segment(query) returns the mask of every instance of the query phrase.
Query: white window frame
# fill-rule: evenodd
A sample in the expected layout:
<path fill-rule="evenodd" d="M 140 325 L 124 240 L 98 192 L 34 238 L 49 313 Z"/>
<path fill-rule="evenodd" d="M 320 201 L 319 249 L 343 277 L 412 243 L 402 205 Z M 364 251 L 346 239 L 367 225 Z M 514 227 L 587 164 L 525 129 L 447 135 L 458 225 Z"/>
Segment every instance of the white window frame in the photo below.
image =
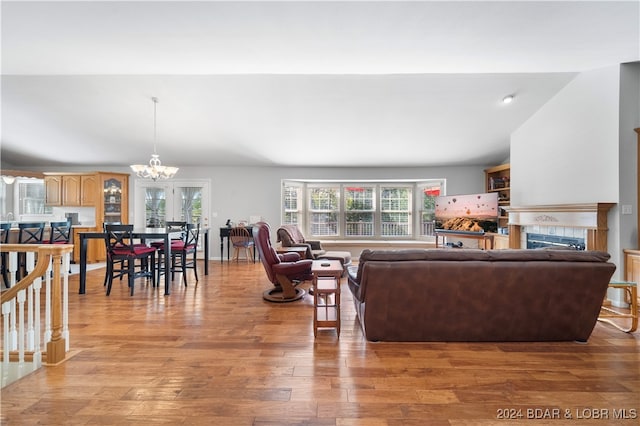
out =
<path fill-rule="evenodd" d="M 342 223 L 342 218 L 341 195 L 342 189 L 340 184 L 330 183 L 314 183 L 308 185 L 306 193 L 307 221 L 307 234 L 314 238 L 336 238 L 341 235 Z M 335 191 L 336 197 L 335 203 L 325 208 L 314 208 L 312 204 L 312 198 L 315 190 L 326 189 L 329 191 Z M 325 225 L 326 232 L 316 232 L 314 215 L 335 215 L 336 220 Z M 333 233 L 329 231 L 334 227 Z"/>
<path fill-rule="evenodd" d="M 440 189 L 440 195 L 446 195 L 446 179 L 442 178 L 434 179 L 404 180 L 360 180 L 338 181 L 327 181 L 294 179 L 282 179 L 282 223 L 285 223 L 285 187 L 294 186 L 299 189 L 298 193 L 302 200 L 298 200 L 298 209 L 295 213 L 298 218 L 298 225 L 307 238 L 320 239 L 349 240 L 411 240 L 434 241 L 433 223 L 422 223 L 423 213 L 425 213 L 425 204 L 423 195 L 424 189 L 436 187 Z M 373 235 L 345 235 L 349 225 L 346 221 L 346 188 L 357 187 L 375 188 Z M 409 210 L 408 235 L 382 235 L 381 220 L 382 216 L 381 205 L 381 194 L 382 188 L 388 188 L 401 187 L 410 189 Z M 313 188 L 337 188 L 338 206 L 336 210 L 311 210 L 311 196 Z M 333 236 L 320 233 L 315 233 L 311 218 L 314 213 L 329 213 L 329 212 L 337 214 L 336 226 L 336 232 Z M 424 217 L 429 217 L 428 210 Z"/>
<path fill-rule="evenodd" d="M 376 224 L 380 222 L 376 208 L 378 196 L 376 185 L 368 184 L 357 184 L 351 185 L 347 184 L 342 186 L 343 200 L 342 212 L 344 220 L 342 229 L 344 229 L 344 238 L 365 238 L 374 237 L 376 233 Z M 371 190 L 372 195 L 370 208 L 354 209 L 348 210 L 347 204 L 350 199 L 347 195 L 348 192 L 354 192 L 352 188 L 361 188 L 364 190 Z M 371 223 L 367 222 L 360 224 L 356 228 L 360 230 L 358 233 L 351 233 L 350 230 L 353 229 L 355 224 L 347 221 L 347 215 L 351 213 L 358 214 L 358 213 L 371 215 Z M 363 227 L 366 229 L 370 227 L 372 231 L 369 233 L 360 231 Z"/>
<path fill-rule="evenodd" d="M 282 211 L 281 224 L 295 224 L 304 229 L 305 227 L 304 214 L 305 192 L 304 194 L 305 186 L 302 182 L 288 181 L 282 181 L 282 192 L 281 196 L 282 200 Z M 296 192 L 295 206 L 292 206 L 293 202 L 288 196 L 289 192 L 289 187 Z"/>

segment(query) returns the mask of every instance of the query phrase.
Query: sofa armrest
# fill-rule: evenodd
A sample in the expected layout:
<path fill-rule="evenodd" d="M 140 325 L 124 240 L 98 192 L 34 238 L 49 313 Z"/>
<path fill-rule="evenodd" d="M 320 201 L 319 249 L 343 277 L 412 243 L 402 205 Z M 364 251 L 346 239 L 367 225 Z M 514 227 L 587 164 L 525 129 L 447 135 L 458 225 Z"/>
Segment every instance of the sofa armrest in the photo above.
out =
<path fill-rule="evenodd" d="M 350 290 L 354 299 L 359 303 L 363 302 L 363 298 L 362 293 L 361 286 L 359 282 L 355 280 L 355 277 L 348 273 L 348 277 L 347 281 L 348 287 Z"/>

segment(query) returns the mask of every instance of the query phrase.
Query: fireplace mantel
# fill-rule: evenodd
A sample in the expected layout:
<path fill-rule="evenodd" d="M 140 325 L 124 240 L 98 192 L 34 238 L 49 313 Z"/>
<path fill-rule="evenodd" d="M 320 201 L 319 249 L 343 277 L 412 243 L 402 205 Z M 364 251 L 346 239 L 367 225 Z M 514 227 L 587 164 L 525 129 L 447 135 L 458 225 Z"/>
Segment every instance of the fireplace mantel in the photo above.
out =
<path fill-rule="evenodd" d="M 586 228 L 587 234 L 586 249 L 607 251 L 607 235 L 608 231 L 607 218 L 608 212 L 616 203 L 589 203 L 583 204 L 540 205 L 522 206 L 510 206 L 505 208 L 509 215 L 509 247 L 514 248 L 521 248 L 521 241 L 522 227 L 536 225 L 581 228 Z"/>

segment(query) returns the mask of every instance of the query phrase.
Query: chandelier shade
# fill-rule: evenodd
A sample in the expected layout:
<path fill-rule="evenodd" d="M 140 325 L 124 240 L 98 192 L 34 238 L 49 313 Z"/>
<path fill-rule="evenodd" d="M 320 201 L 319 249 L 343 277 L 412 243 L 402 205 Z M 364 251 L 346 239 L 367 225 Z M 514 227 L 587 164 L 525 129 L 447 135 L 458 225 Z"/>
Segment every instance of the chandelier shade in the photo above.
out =
<path fill-rule="evenodd" d="M 157 118 L 156 109 L 158 101 L 157 97 L 153 97 L 152 100 L 154 104 L 154 140 L 153 153 L 148 164 L 136 164 L 130 166 L 133 172 L 139 177 L 155 181 L 159 179 L 168 179 L 174 176 L 178 171 L 179 167 L 163 166 L 156 151 L 157 131 Z"/>

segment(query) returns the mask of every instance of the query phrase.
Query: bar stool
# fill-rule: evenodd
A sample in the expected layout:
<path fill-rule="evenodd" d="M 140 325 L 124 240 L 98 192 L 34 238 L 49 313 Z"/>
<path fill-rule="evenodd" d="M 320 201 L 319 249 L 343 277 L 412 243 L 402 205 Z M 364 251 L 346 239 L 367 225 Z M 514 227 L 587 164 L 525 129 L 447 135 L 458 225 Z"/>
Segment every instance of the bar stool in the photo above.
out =
<path fill-rule="evenodd" d="M 65 221 L 50 222 L 49 244 L 69 244 L 71 240 L 72 233 L 72 229 L 71 220 Z"/>
<path fill-rule="evenodd" d="M 67 219 L 66 221 L 62 221 L 50 222 L 49 244 L 70 244 L 72 237 L 72 227 L 71 220 Z M 72 269 L 69 269 L 70 274 Z"/>
<path fill-rule="evenodd" d="M 0 255 L 0 268 L 3 280 L 6 288 L 10 288 L 10 283 L 8 277 L 7 267 L 8 263 L 8 253 L 2 252 Z M 7 244 L 9 240 L 10 231 L 11 227 L 11 223 L 0 223 L 0 244 Z"/>
<path fill-rule="evenodd" d="M 44 238 L 45 222 L 18 223 L 19 232 L 18 237 L 18 244 L 44 244 Z M 22 251 L 19 255 L 18 270 L 16 280 L 20 279 L 28 274 L 26 268 L 26 253 Z"/>

